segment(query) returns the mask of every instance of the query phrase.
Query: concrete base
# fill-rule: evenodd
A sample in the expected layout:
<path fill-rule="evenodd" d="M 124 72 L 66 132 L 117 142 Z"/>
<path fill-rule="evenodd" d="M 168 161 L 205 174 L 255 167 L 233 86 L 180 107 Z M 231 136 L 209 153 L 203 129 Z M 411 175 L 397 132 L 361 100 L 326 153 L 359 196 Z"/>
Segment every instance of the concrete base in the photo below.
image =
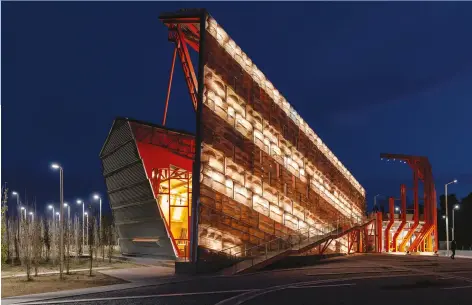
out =
<path fill-rule="evenodd" d="M 209 262 L 202 261 L 200 262 L 195 263 L 189 262 L 176 262 L 175 265 L 175 274 L 185 274 L 189 275 L 206 274 L 218 272 L 221 268 L 216 264 Z"/>
<path fill-rule="evenodd" d="M 314 265 L 318 263 L 322 260 L 334 257 L 344 256 L 347 254 L 336 253 L 331 254 L 317 255 L 289 256 L 284 258 L 262 269 L 263 270 L 285 269 L 290 268 L 299 268 Z"/>

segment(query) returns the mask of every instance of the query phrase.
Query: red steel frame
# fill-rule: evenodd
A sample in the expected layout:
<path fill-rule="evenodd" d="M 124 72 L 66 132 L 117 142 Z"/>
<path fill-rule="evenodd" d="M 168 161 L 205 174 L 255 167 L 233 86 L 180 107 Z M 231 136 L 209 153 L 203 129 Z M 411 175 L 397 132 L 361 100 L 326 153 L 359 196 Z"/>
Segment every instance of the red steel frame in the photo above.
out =
<path fill-rule="evenodd" d="M 176 55 L 178 55 L 181 62 L 186 82 L 189 92 L 193 107 L 196 112 L 195 157 L 192 168 L 192 173 L 199 173 L 201 168 L 201 142 L 202 132 L 200 123 L 202 115 L 203 87 L 205 31 L 206 21 L 208 15 L 205 9 L 199 9 L 195 10 L 181 10 L 176 13 L 167 13 L 163 14 L 158 18 L 169 28 L 168 39 L 175 44 L 174 52 L 170 74 L 163 118 L 163 126 L 166 122 L 169 101 Z M 198 260 L 198 221 L 192 221 L 190 229 L 190 261 L 196 263 Z M 192 214 L 194 220 L 198 220 L 200 183 L 200 179 L 192 179 L 192 187 L 193 191 L 192 202 Z M 191 59 L 188 46 L 199 53 L 198 76 L 196 74 Z"/>
<path fill-rule="evenodd" d="M 173 18 L 160 17 L 161 21 L 169 28 L 168 36 L 168 40 L 174 43 L 175 45 L 169 79 L 162 125 L 165 126 L 167 115 L 170 96 L 173 78 L 176 56 L 178 54 L 184 74 L 185 79 L 193 106 L 196 112 L 198 103 L 198 82 L 195 71 L 193 66 L 188 48 L 188 45 L 198 53 L 200 50 L 200 32 L 196 25 L 200 23 L 201 17 L 171 17 Z"/>
<path fill-rule="evenodd" d="M 394 223 L 394 199 L 393 197 L 389 197 L 389 219 L 390 219 L 385 230 L 385 252 L 390 252 L 390 230 Z"/>
<path fill-rule="evenodd" d="M 398 252 L 397 244 L 397 240 L 399 235 L 403 230 L 406 224 L 406 185 L 402 184 L 401 187 L 401 223 L 398 228 L 394 234 L 392 238 L 392 248 L 394 252 Z"/>
<path fill-rule="evenodd" d="M 403 240 L 399 247 L 399 251 L 404 251 L 408 241 L 414 233 L 418 225 L 419 221 L 418 183 L 420 179 L 423 183 L 424 195 L 424 219 L 425 223 L 420 232 L 408 249 L 410 252 L 419 250 L 421 244 L 425 242 L 431 243 L 434 236 L 434 242 L 432 245 L 433 251 L 436 252 L 438 248 L 437 215 L 437 203 L 436 192 L 433 178 L 431 165 L 426 157 L 398 154 L 382 153 L 380 156 L 381 158 L 397 160 L 403 161 L 409 165 L 413 172 L 414 186 L 413 185 L 414 199 L 414 223 Z"/>

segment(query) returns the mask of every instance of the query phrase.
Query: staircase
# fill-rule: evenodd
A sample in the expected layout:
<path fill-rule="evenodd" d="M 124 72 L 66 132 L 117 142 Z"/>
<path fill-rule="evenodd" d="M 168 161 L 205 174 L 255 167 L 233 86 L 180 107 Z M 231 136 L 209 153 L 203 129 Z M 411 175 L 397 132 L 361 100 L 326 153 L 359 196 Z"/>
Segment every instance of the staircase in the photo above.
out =
<path fill-rule="evenodd" d="M 369 224 L 373 219 L 365 219 L 355 223 L 351 222 L 344 224 L 340 224 L 334 227 L 326 228 L 324 233 L 319 231 L 314 228 L 310 228 L 304 231 L 299 231 L 244 250 L 240 252 L 230 255 L 236 257 L 243 258 L 243 260 L 221 271 L 222 275 L 231 275 L 240 273 L 244 273 L 257 270 L 269 265 L 285 257 L 296 254 L 300 254 L 310 250 L 328 241 L 337 239 L 345 235 L 354 230 L 357 230 Z M 222 250 L 228 254 L 230 249 Z"/>

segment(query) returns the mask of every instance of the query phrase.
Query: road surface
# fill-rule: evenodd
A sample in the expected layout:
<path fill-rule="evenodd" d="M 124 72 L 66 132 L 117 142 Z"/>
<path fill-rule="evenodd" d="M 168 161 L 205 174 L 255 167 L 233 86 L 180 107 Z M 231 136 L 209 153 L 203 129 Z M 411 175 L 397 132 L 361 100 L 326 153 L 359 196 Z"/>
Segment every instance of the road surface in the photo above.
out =
<path fill-rule="evenodd" d="M 427 304 L 468 305 L 472 304 L 472 259 L 459 259 L 453 260 L 442 257 L 412 256 L 395 256 L 374 254 L 334 258 L 322 261 L 312 266 L 294 269 L 264 271 L 246 275 L 226 277 L 196 278 L 186 282 L 136 288 L 119 291 L 78 296 L 73 298 L 59 299 L 27 304 L 75 304 L 79 305 L 104 304 L 134 304 L 177 305 L 200 304 L 205 305 L 216 304 L 220 305 L 243 304 L 247 305 L 280 304 L 293 304 L 354 305 Z"/>

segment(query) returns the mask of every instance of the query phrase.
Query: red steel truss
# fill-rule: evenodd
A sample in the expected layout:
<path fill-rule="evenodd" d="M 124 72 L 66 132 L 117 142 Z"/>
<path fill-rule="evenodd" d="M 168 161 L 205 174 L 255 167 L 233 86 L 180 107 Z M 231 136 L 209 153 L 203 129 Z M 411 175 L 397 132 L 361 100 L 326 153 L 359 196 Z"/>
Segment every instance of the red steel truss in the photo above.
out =
<path fill-rule="evenodd" d="M 419 224 L 419 212 L 418 183 L 420 179 L 423 183 L 424 197 L 424 219 L 425 223 L 418 235 L 409 247 L 408 251 L 413 252 L 424 250 L 428 247 L 434 252 L 436 252 L 438 248 L 437 217 L 437 205 L 436 192 L 432 172 L 432 168 L 427 157 L 398 154 L 383 153 L 379 156 L 382 158 L 402 161 L 409 165 L 413 172 L 414 213 L 414 221 L 413 225 L 410 229 L 400 245 L 399 244 L 398 251 L 404 252 L 408 241 L 411 238 Z"/>
<path fill-rule="evenodd" d="M 398 249 L 397 244 L 397 240 L 399 235 L 403 230 L 407 222 L 406 219 L 406 185 L 402 184 L 401 187 L 401 212 L 400 210 L 401 216 L 401 224 L 400 224 L 392 238 L 392 248 L 395 253 Z"/>
<path fill-rule="evenodd" d="M 190 47 L 198 53 L 200 50 L 200 24 L 201 16 L 192 16 L 191 11 L 189 16 L 176 16 L 173 14 L 164 14 L 160 16 L 161 21 L 169 28 L 168 36 L 168 40 L 175 44 L 169 80 L 162 126 L 165 125 L 166 121 L 174 70 L 176 55 L 178 55 L 183 69 L 185 79 L 189 93 L 194 109 L 197 110 L 198 100 L 198 82 L 194 68 L 191 59 L 188 47 Z"/>

